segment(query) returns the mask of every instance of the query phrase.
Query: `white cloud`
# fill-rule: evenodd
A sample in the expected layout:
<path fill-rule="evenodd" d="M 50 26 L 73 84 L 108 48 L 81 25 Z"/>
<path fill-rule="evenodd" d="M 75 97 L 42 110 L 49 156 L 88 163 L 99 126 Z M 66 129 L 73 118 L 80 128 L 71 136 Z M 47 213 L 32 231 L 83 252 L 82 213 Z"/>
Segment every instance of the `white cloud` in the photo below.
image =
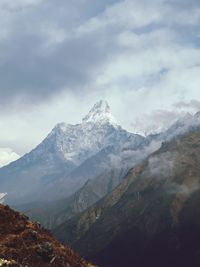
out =
<path fill-rule="evenodd" d="M 59 4 L 51 0 L 35 1 L 18 0 L 14 1 L 2 0 L 0 4 L 0 43 L 0 62 L 3 71 L 6 67 L 8 78 L 4 83 L 9 90 L 4 89 L 3 80 L 6 75 L 2 75 L 1 83 L 2 91 L 1 101 L 11 103 L 10 98 L 15 97 L 15 104 L 8 110 L 2 110 L 0 117 L 0 146 L 12 147 L 17 153 L 22 154 L 34 147 L 44 138 L 55 124 L 61 121 L 72 123 L 78 123 L 94 102 L 105 97 L 109 102 L 114 115 L 122 126 L 132 131 L 139 130 L 143 132 L 163 129 L 172 123 L 174 119 L 187 109 L 197 110 L 199 106 L 193 102 L 189 107 L 180 103 L 189 103 L 194 100 L 200 101 L 200 92 L 199 88 L 200 80 L 200 32 L 199 28 L 200 12 L 200 6 L 198 1 L 173 1 L 157 0 L 91 1 L 59 1 Z M 38 95 L 39 100 L 30 104 L 24 96 L 26 94 Z M 42 91 L 43 84 L 47 86 L 47 90 Z M 33 83 L 36 88 L 29 89 Z M 172 105 L 179 102 L 179 107 Z M 100 4 L 101 8 L 94 10 Z M 52 94 L 50 99 L 47 94 Z"/>
<path fill-rule="evenodd" d="M 117 27 L 121 27 L 126 29 L 142 27 L 149 24 L 153 22 L 159 22 L 162 18 L 162 13 L 160 12 L 162 9 L 162 1 L 157 1 L 155 0 L 150 2 L 145 0 L 140 1 L 134 0 L 124 0 L 126 1 L 121 1 L 112 5 L 107 7 L 99 16 L 94 17 L 90 19 L 84 24 L 79 27 L 79 32 L 82 33 L 94 32 L 95 31 L 117 26 Z"/>
<path fill-rule="evenodd" d="M 0 167 L 4 166 L 8 164 L 13 161 L 17 160 L 20 156 L 13 151 L 11 150 L 13 149 L 7 148 L 0 148 Z"/>
<path fill-rule="evenodd" d="M 147 134 L 160 132 L 167 129 L 170 126 L 175 122 L 178 118 L 183 116 L 183 113 L 180 112 L 180 113 L 174 111 L 164 110 L 153 110 L 152 112 L 145 114 L 136 119 L 132 125 L 135 131 L 140 133 L 144 133 Z"/>

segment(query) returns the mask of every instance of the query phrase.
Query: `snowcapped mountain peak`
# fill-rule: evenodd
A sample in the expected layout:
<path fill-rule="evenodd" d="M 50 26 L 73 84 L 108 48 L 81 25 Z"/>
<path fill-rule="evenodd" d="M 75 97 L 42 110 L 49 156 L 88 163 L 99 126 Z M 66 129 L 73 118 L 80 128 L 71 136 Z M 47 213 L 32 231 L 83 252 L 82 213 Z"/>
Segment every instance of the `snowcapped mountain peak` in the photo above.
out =
<path fill-rule="evenodd" d="M 109 123 L 116 127 L 117 123 L 117 122 L 113 115 L 112 115 L 110 111 L 110 107 L 107 101 L 103 100 L 100 100 L 94 105 L 87 115 L 83 118 L 82 122 L 85 123 Z"/>
<path fill-rule="evenodd" d="M 106 113 L 110 112 L 110 107 L 107 101 L 105 100 L 101 100 L 97 102 L 96 102 L 91 110 L 93 112 L 98 110 L 100 112 L 106 112 Z"/>
<path fill-rule="evenodd" d="M 80 164 L 85 160 L 98 152 L 103 149 L 109 146 L 114 146 L 124 142 L 129 139 L 132 134 L 123 129 L 120 125 L 118 125 L 114 117 L 110 112 L 110 108 L 107 101 L 100 100 L 102 101 L 97 102 L 85 117 L 83 118 L 82 123 L 78 124 L 68 124 L 64 122 L 57 124 L 43 142 L 39 145 L 34 153 L 37 157 L 39 152 L 41 155 L 45 154 L 44 150 L 52 153 L 52 151 L 65 161 L 69 161 L 78 166 Z"/>

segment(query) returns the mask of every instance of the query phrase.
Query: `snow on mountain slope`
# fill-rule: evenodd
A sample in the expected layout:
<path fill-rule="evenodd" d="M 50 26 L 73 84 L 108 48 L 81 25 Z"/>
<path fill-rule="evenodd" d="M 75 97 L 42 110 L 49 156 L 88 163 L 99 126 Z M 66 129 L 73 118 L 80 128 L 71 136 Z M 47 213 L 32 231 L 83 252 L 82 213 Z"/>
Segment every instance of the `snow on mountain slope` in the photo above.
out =
<path fill-rule="evenodd" d="M 107 123 L 111 124 L 114 126 L 118 127 L 116 119 L 113 116 L 110 111 L 110 106 L 109 106 L 107 101 L 99 100 L 101 101 L 97 102 L 87 115 L 83 118 L 83 124 L 92 123 L 104 124 Z"/>
<path fill-rule="evenodd" d="M 193 116 L 189 114 L 177 122 L 165 132 L 158 135 L 145 138 L 128 132 L 118 125 L 115 119 L 110 112 L 110 108 L 107 101 L 98 101 L 84 118 L 80 124 L 73 125 L 64 123 L 57 124 L 45 140 L 29 153 L 18 160 L 0 169 L 0 187 L 2 192 L 8 192 L 8 197 L 5 199 L 10 203 L 33 201 L 37 198 L 50 199 L 53 197 L 59 198 L 59 194 L 62 193 L 62 197 L 71 195 L 82 186 L 86 181 L 99 175 L 110 167 L 119 167 L 130 162 L 127 167 L 159 148 L 159 142 L 166 141 L 191 129 L 200 127 L 200 114 L 198 113 Z"/>
<path fill-rule="evenodd" d="M 118 185 L 121 181 L 116 174 L 112 175 L 108 175 L 111 169 L 116 172 L 125 173 L 139 162 L 141 162 L 144 158 L 160 148 L 162 142 L 169 141 L 174 137 L 182 134 L 194 128 L 198 128 L 199 120 L 197 114 L 194 116 L 188 114 L 180 119 L 165 132 L 158 135 L 145 138 L 137 135 L 131 135 L 123 144 L 116 146 L 109 146 L 103 149 L 102 150 L 86 160 L 71 172 L 69 175 L 59 182 L 60 188 L 58 185 L 57 190 L 60 196 L 66 196 L 76 191 L 78 187 L 89 179 L 90 179 L 90 190 L 88 194 L 82 196 L 82 201 L 88 205 L 82 207 L 82 211 L 93 202 L 93 203 L 108 193 L 107 191 L 102 191 L 100 196 L 94 199 L 93 197 L 93 193 L 100 184 L 110 184 L 110 179 L 114 179 L 116 182 L 112 188 Z M 53 213 L 49 212 L 47 217 L 43 216 L 43 223 L 49 221 L 52 225 L 56 220 L 61 223 L 62 220 L 74 212 L 74 214 L 81 212 L 72 208 L 68 210 L 69 201 L 72 206 L 76 204 L 76 200 L 77 192 L 81 192 L 85 190 L 85 184 L 81 189 L 72 195 L 65 203 L 65 208 L 57 203 L 55 213 L 60 215 L 58 216 Z M 39 218 L 38 214 L 36 208 L 35 212 L 35 216 Z M 95 175 L 100 175 L 95 179 L 94 180 Z M 70 187 L 70 192 L 66 189 Z"/>
<path fill-rule="evenodd" d="M 63 123 L 56 126 L 44 142 L 48 142 L 56 136 L 56 140 L 52 143 L 56 143 L 59 150 L 65 159 L 74 163 L 77 167 L 73 169 L 70 173 L 65 173 L 55 180 L 50 182 L 45 189 L 52 197 L 56 198 L 69 196 L 79 189 L 89 179 L 95 178 L 106 170 L 113 168 L 114 160 L 113 156 L 120 154 L 122 150 L 128 147 L 134 150 L 139 150 L 146 145 L 145 138 L 139 135 L 130 133 L 123 129 L 116 122 L 116 121 L 110 112 L 110 109 L 107 102 L 103 101 L 98 101 L 90 111 L 87 116 L 84 117 L 81 124 L 75 125 L 70 125 Z M 119 169 L 122 166 L 118 166 Z"/>
<path fill-rule="evenodd" d="M 20 199 L 23 202 L 30 201 L 37 197 L 47 197 L 52 198 L 48 191 L 49 186 L 53 188 L 52 192 L 57 190 L 61 181 L 59 178 L 67 179 L 68 175 L 85 161 L 109 146 L 120 147 L 127 143 L 133 143 L 133 146 L 139 146 L 141 142 L 144 142 L 145 138 L 138 135 L 131 134 L 123 129 L 116 122 L 116 121 L 110 112 L 110 108 L 107 102 L 102 100 L 97 102 L 87 115 L 83 118 L 82 123 L 74 125 L 63 123 L 57 124 L 48 136 L 33 150 L 20 159 L 3 168 L 0 169 L 0 184 L 1 190 L 9 193 L 8 201 L 16 201 Z M 80 188 L 83 184 L 83 180 L 79 186 L 78 178 L 76 184 L 76 189 Z M 65 184 L 70 192 L 70 183 L 65 183 Z M 93 177 L 96 177 L 95 172 Z"/>
<path fill-rule="evenodd" d="M 175 122 L 171 127 L 164 132 L 160 134 L 161 138 L 168 141 L 172 139 L 173 137 L 181 135 L 188 132 L 192 130 L 195 130 L 200 128 L 200 112 L 197 112 L 197 113 L 193 115 L 189 113 L 187 113 L 182 117 Z"/>
<path fill-rule="evenodd" d="M 81 124 L 73 125 L 62 123 L 57 125 L 46 139 L 45 143 L 51 142 L 51 138 L 56 145 L 58 150 L 63 156 L 67 160 L 71 161 L 77 165 L 81 164 L 85 159 L 95 154 L 102 149 L 110 145 L 116 144 L 116 142 L 123 143 L 125 139 L 132 135 L 132 134 L 124 130 L 118 125 L 117 125 L 116 121 L 110 112 L 110 108 L 107 102 L 102 100 L 97 102 L 94 106 L 89 112 L 83 119 Z"/>
<path fill-rule="evenodd" d="M 4 203 L 4 199 L 7 194 L 8 193 L 0 193 L 0 204 Z"/>

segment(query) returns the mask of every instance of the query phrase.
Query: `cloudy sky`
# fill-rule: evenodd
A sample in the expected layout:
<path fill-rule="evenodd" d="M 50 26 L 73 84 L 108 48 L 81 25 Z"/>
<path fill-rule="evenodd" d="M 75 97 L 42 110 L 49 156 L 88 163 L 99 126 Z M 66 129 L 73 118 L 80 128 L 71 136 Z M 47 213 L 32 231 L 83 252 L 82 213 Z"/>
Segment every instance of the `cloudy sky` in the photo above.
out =
<path fill-rule="evenodd" d="M 57 0 L 0 0 L 0 151 L 0 165 L 29 151 L 44 138 L 56 123 L 63 121 L 71 123 L 78 123 L 96 101 L 100 99 L 107 99 L 116 118 L 123 127 L 133 132 L 149 132 L 159 130 L 168 125 L 177 117 L 187 111 L 194 112 L 200 109 L 200 0 L 194 0 Z"/>

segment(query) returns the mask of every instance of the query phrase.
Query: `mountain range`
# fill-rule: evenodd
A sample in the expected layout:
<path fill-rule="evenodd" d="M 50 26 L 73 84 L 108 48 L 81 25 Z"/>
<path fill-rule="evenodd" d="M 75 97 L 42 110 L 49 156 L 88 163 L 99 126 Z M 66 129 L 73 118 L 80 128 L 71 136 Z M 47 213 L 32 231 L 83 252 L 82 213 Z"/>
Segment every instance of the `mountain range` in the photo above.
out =
<path fill-rule="evenodd" d="M 32 151 L 16 161 L 0 169 L 0 186 L 2 192 L 7 192 L 6 202 L 11 204 L 31 202 L 38 200 L 43 200 L 48 201 L 68 196 L 75 192 L 84 185 L 87 180 L 96 177 L 106 170 L 111 168 L 111 164 L 115 164 L 114 159 L 111 155 L 118 153 L 126 147 L 130 147 L 134 150 L 141 148 L 146 144 L 145 138 L 139 135 L 133 134 L 128 132 L 118 125 L 110 112 L 110 109 L 106 101 L 98 101 L 90 111 L 83 119 L 81 124 L 72 125 L 64 123 L 58 124 L 44 140 Z"/>
<path fill-rule="evenodd" d="M 181 136 L 176 137 L 169 142 L 164 143 L 159 150 L 153 153 L 138 165 L 131 169 L 118 187 L 91 207 L 74 217 L 55 229 L 55 233 L 60 240 L 68 242 L 88 259 L 93 259 L 96 263 L 106 267 L 137 266 L 143 267 L 150 266 L 160 267 L 199 266 L 200 262 L 200 212 L 199 208 L 200 202 L 200 131 L 192 131 Z"/>
<path fill-rule="evenodd" d="M 100 99 L 83 119 L 82 123 L 74 125 L 63 123 L 57 124 L 47 137 L 32 151 L 16 161 L 0 169 L 0 187 L 2 192 L 7 192 L 6 198 L 6 202 L 11 204 L 18 209 L 28 214 L 33 219 L 42 221 L 44 226 L 50 228 L 54 228 L 79 212 L 84 210 L 99 200 L 116 187 L 123 179 L 129 169 L 137 164 L 153 152 L 160 148 L 162 142 L 171 140 L 174 136 L 178 136 L 190 130 L 199 128 L 200 122 L 200 113 L 193 115 L 187 114 L 164 132 L 146 137 L 128 132 L 121 127 L 111 113 L 110 108 L 107 102 Z"/>
<path fill-rule="evenodd" d="M 8 192 L 6 201 L 19 210 L 24 212 L 33 219 L 40 222 L 46 227 L 52 229 L 78 213 L 84 210 L 113 190 L 122 180 L 130 168 L 139 162 L 151 153 L 160 147 L 161 142 L 153 138 L 146 138 L 140 135 L 129 133 L 116 123 L 116 121 L 110 112 L 110 107 L 106 101 L 98 101 L 83 119 L 81 124 L 73 125 L 68 125 L 64 123 L 58 124 L 41 144 L 28 154 L 20 159 L 4 168 L 0 169 L 0 178 L 7 182 L 5 184 L 0 181 L 0 185 L 4 191 Z M 30 164 L 26 163 L 28 157 Z"/>
<path fill-rule="evenodd" d="M 72 217 L 88 208 L 106 195 L 114 189 L 121 182 L 124 177 L 126 173 L 123 169 L 114 169 L 105 172 L 93 179 L 88 180 L 80 189 L 68 197 L 53 201 L 49 202 L 42 202 L 28 203 L 16 206 L 17 209 L 25 213 L 29 216 L 35 221 L 39 221 L 44 227 L 49 229 L 53 229 Z"/>
<path fill-rule="evenodd" d="M 88 159 L 71 173 L 68 177 L 74 180 L 75 179 L 79 181 L 82 180 L 86 181 L 81 188 L 77 190 L 71 195 L 55 201 L 48 202 L 31 203 L 18 207 L 21 210 L 27 213 L 32 219 L 41 221 L 45 227 L 52 229 L 63 223 L 75 215 L 85 210 L 110 192 L 123 180 L 129 169 L 139 163 L 146 157 L 161 147 L 162 142 L 167 142 L 176 136 L 180 136 L 189 131 L 195 130 L 199 130 L 200 121 L 199 112 L 194 115 L 188 114 L 178 120 L 167 130 L 157 134 L 147 136 L 146 138 L 137 136 L 139 140 L 138 145 L 131 141 L 126 142 L 121 145 L 116 144 L 107 147 Z M 66 189 L 65 192 L 59 195 L 66 195 Z M 70 182 L 67 178 L 66 185 Z M 98 173 L 96 177 L 94 175 Z M 56 188 L 58 189 L 58 184 Z"/>
<path fill-rule="evenodd" d="M 58 123 L 45 139 L 32 151 L 16 161 L 0 169 L 0 188 L 6 202 L 29 215 L 35 220 L 41 222 L 43 226 L 53 230 L 56 236 L 63 242 L 68 243 L 85 257 L 104 267 L 133 266 L 144 267 L 149 266 L 194 267 L 199 266 L 200 260 L 199 256 L 200 246 L 198 242 L 199 230 L 198 212 L 199 199 L 198 195 L 200 179 L 199 175 L 200 113 L 186 115 L 176 121 L 169 129 L 157 134 L 152 134 L 146 137 L 126 131 L 117 123 L 111 112 L 107 102 L 101 100 L 95 104 L 80 124 L 73 125 L 64 123 Z M 190 242 L 192 237 L 195 243 Z M 198 208 L 192 209 L 193 205 Z"/>

